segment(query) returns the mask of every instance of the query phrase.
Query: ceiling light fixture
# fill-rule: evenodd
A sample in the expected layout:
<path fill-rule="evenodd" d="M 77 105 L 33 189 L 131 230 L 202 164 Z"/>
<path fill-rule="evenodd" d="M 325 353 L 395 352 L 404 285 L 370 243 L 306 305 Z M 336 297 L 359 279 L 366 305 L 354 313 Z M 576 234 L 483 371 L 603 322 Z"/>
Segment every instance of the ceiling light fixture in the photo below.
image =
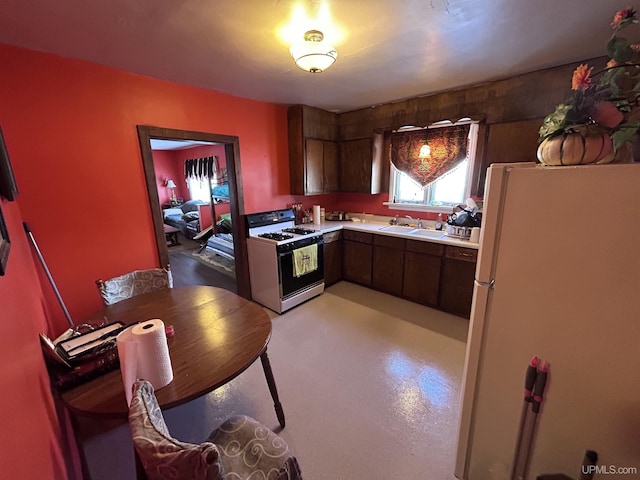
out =
<path fill-rule="evenodd" d="M 304 33 L 304 42 L 292 46 L 290 52 L 296 64 L 301 69 L 313 73 L 320 73 L 332 65 L 335 61 L 338 55 L 336 50 L 330 45 L 324 41 L 324 36 L 322 32 L 318 30 L 310 30 Z"/>

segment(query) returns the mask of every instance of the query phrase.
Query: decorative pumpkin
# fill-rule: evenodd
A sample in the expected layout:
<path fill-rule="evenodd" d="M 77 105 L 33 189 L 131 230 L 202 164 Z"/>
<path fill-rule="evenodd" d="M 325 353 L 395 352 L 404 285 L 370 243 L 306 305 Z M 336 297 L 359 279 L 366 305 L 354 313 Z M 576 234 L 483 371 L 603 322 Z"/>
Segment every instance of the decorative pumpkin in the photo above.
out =
<path fill-rule="evenodd" d="M 580 125 L 565 129 L 561 134 L 547 138 L 540 143 L 537 152 L 537 158 L 543 164 L 547 165 L 560 166 L 597 163 L 601 164 L 611 162 L 615 157 L 612 141 L 607 131 L 594 125 Z"/>

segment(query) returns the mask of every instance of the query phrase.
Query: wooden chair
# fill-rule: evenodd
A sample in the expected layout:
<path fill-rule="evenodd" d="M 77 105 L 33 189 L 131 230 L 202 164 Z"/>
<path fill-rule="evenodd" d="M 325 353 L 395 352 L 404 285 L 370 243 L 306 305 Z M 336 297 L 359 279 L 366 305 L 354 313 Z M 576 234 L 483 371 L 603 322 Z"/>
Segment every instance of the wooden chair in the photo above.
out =
<path fill-rule="evenodd" d="M 300 469 L 296 459 L 291 454 L 285 441 L 262 424 L 247 416 L 234 416 L 223 423 L 218 429 L 214 430 L 206 441 L 200 444 L 183 443 L 170 436 L 151 384 L 143 380 L 137 380 L 133 386 L 133 394 L 129 411 L 129 422 L 136 455 L 138 480 L 241 480 L 258 479 L 281 480 L 302 480 Z"/>
<path fill-rule="evenodd" d="M 122 300 L 136 296 L 140 294 L 149 292 L 165 288 L 173 288 L 173 280 L 169 264 L 166 269 L 156 269 L 138 270 L 107 280 L 98 279 L 96 282 L 97 288 L 106 307 Z"/>
<path fill-rule="evenodd" d="M 213 224 L 200 232 L 200 233 L 193 237 L 193 240 L 197 241 L 201 244 L 198 252 L 199 253 L 206 249 L 208 240 L 214 235 L 215 232 Z"/>

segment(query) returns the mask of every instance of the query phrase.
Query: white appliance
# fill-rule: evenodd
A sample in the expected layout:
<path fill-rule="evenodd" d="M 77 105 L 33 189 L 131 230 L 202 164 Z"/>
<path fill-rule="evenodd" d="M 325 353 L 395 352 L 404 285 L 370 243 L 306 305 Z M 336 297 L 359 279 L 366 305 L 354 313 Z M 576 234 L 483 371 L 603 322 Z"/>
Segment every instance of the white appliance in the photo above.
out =
<path fill-rule="evenodd" d="M 534 355 L 550 362 L 549 376 L 530 455 L 529 480 L 543 473 L 563 473 L 577 480 L 586 449 L 595 450 L 599 456 L 599 466 L 610 470 L 594 478 L 640 478 L 640 257 L 640 220 L 637 210 L 640 197 L 640 164 L 593 165 L 570 167 L 548 167 L 532 164 L 495 164 L 489 167 L 475 285 L 465 363 L 459 438 L 455 473 L 458 478 L 468 480 L 509 479 L 522 409 L 525 368 Z M 615 475 L 609 468 L 636 468 L 635 474 Z"/>
<path fill-rule="evenodd" d="M 324 292 L 323 237 L 322 232 L 295 225 L 295 216 L 293 210 L 285 209 L 246 215 L 248 256 L 252 294 L 254 300 L 278 313 L 281 313 Z M 302 248 L 316 245 L 316 268 L 309 272 L 298 276 L 294 275 L 293 261 L 294 251 Z"/>

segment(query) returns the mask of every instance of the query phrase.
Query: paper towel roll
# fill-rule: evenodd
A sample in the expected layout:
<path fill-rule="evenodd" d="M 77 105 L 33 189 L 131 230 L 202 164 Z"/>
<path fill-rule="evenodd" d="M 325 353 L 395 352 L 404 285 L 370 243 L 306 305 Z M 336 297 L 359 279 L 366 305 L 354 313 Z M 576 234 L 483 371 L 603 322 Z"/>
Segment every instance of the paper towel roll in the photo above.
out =
<path fill-rule="evenodd" d="M 474 243 L 479 243 L 480 235 L 480 228 L 478 227 L 473 227 L 471 230 L 470 238 L 469 240 Z"/>
<path fill-rule="evenodd" d="M 313 218 L 314 224 L 320 224 L 321 222 L 321 209 L 319 205 L 314 205 L 313 208 Z"/>
<path fill-rule="evenodd" d="M 127 404 L 130 404 L 132 393 L 132 385 L 138 379 L 148 380 L 156 390 L 168 385 L 173 379 L 173 374 L 166 336 L 164 323 L 159 319 L 152 319 L 138 324 L 121 332 L 116 338 L 121 371 Z"/>

